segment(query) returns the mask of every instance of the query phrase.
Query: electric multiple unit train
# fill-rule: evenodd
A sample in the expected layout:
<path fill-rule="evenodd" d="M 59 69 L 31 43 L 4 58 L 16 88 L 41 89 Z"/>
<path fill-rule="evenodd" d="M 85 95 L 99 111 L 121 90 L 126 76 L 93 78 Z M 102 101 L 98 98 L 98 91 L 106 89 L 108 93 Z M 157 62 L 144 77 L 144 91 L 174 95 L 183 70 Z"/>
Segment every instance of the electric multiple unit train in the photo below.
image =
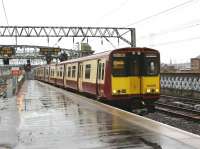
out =
<path fill-rule="evenodd" d="M 154 102 L 158 100 L 160 96 L 160 55 L 158 51 L 153 49 L 145 48 L 121 48 L 92 55 L 75 59 L 64 61 L 57 64 L 44 65 L 39 67 L 35 68 L 35 79 L 55 85 L 64 88 L 73 90 L 79 92 L 85 93 L 96 96 L 99 99 L 105 100 L 113 102 L 118 102 L 125 105 L 130 108 L 137 109 L 146 108 L 149 110 L 154 110 Z"/>

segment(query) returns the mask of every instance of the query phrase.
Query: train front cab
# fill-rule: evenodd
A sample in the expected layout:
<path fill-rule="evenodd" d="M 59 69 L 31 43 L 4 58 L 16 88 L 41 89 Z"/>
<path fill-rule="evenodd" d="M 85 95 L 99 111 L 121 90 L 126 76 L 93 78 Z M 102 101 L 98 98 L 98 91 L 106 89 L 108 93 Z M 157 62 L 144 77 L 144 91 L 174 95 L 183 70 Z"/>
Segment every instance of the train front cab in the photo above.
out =
<path fill-rule="evenodd" d="M 141 68 L 142 73 L 141 80 L 141 90 L 142 100 L 149 109 L 153 110 L 154 108 L 154 102 L 158 100 L 160 97 L 160 56 L 158 52 L 156 51 L 145 51 L 143 55 L 142 66 L 143 64 L 142 70 Z"/>
<path fill-rule="evenodd" d="M 159 54 L 157 51 L 145 48 L 135 48 L 129 49 L 117 50 L 111 53 L 111 59 L 112 63 L 111 74 L 111 87 L 112 99 L 116 99 L 120 100 L 125 103 L 132 108 L 139 109 L 144 107 L 150 109 L 154 108 L 154 102 L 159 99 L 160 89 L 160 80 L 159 71 L 160 61 Z"/>

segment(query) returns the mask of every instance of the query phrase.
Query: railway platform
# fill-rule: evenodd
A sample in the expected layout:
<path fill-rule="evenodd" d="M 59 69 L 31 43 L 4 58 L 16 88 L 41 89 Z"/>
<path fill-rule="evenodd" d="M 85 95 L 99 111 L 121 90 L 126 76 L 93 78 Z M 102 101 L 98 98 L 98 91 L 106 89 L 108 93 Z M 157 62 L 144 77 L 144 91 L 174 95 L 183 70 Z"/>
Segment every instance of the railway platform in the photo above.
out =
<path fill-rule="evenodd" d="M 196 149 L 200 148 L 200 136 L 148 119 L 104 104 L 62 89 L 34 80 L 29 80 L 24 83 L 17 96 L 13 96 L 12 98 L 0 98 L 0 149 L 80 149 L 116 149 L 121 148 L 154 149 Z"/>

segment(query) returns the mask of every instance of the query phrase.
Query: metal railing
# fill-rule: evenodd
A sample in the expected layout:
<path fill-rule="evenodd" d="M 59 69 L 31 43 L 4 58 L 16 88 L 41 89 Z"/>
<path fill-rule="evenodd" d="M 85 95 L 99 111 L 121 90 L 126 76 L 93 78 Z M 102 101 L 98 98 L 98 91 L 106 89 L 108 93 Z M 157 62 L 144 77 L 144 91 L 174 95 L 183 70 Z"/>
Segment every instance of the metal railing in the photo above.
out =
<path fill-rule="evenodd" d="M 177 96 L 188 96 L 196 98 L 200 98 L 200 73 L 162 73 L 161 76 L 160 85 L 161 83 L 161 93 L 164 94 L 172 95 Z"/>

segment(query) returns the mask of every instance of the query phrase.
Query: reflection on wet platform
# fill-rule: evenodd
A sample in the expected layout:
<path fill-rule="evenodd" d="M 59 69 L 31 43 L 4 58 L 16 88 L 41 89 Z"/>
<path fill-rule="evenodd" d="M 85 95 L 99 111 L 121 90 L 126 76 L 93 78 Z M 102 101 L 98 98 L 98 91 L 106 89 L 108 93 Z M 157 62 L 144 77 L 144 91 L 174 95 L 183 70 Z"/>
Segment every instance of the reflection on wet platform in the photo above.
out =
<path fill-rule="evenodd" d="M 14 148 L 19 149 L 56 149 L 54 148 L 63 149 L 75 149 L 79 148 L 86 149 L 90 148 L 109 149 L 123 148 L 160 149 L 174 149 L 172 148 L 190 149 L 191 147 L 183 143 L 177 141 L 171 138 L 151 131 L 125 121 L 123 117 L 118 117 L 113 114 L 94 107 L 86 103 L 80 102 L 81 96 L 74 94 L 73 98 L 57 90 L 49 85 L 46 85 L 37 81 L 26 81 L 22 87 L 22 88 L 17 96 L 17 104 L 20 120 L 20 124 L 18 129 L 17 140 Z"/>

